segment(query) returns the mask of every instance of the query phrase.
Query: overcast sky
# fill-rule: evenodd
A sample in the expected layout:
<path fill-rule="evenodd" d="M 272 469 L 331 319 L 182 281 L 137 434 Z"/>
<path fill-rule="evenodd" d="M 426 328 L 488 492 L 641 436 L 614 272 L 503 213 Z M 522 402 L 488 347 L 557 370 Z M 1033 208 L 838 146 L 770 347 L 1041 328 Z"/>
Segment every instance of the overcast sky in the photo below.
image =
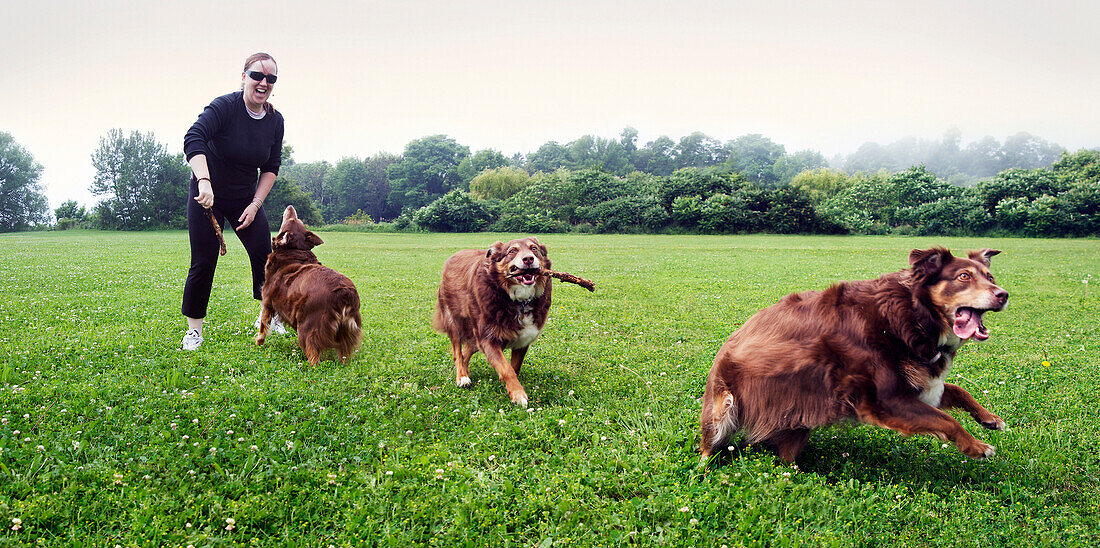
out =
<path fill-rule="evenodd" d="M 724 1 L 338 1 L 334 0 L 239 2 L 222 0 L 157 2 L 105 0 L 0 1 L 0 125 L 45 168 L 41 179 L 52 208 L 69 198 L 91 205 L 91 155 L 110 128 L 151 133 L 173 153 L 181 151 L 183 134 L 213 97 L 239 89 L 243 60 L 256 50 L 271 53 L 280 65 L 272 102 L 286 118 L 285 140 L 299 162 L 369 156 L 382 151 L 400 154 L 409 140 L 444 133 L 474 151 L 485 148 L 528 154 L 550 139 L 565 143 L 587 133 L 615 139 L 626 125 L 640 131 L 639 146 L 663 134 L 676 139 L 698 130 L 722 141 L 757 132 L 794 151 L 812 148 L 828 156 L 852 152 L 865 141 L 890 142 L 907 135 L 937 140 L 953 125 L 961 130 L 964 144 L 990 134 L 999 140 L 1023 130 L 1073 150 L 1100 146 L 1100 49 L 1097 42 L 1100 2 L 1094 1 Z"/>

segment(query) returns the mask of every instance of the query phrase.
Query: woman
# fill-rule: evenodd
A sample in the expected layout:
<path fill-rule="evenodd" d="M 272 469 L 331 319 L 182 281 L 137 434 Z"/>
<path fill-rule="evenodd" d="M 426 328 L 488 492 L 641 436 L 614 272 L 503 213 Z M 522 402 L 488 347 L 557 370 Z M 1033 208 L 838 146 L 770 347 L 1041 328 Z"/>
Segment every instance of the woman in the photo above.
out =
<path fill-rule="evenodd" d="M 280 167 L 284 123 L 282 115 L 272 107 L 268 101 L 277 78 L 277 64 L 267 53 L 255 53 L 245 61 L 240 91 L 218 97 L 207 106 L 184 137 L 184 151 L 192 172 L 187 214 L 191 253 L 191 262 L 183 293 L 182 312 L 187 319 L 187 331 L 182 343 L 183 350 L 197 350 L 203 342 L 202 332 L 219 252 L 219 242 L 207 215 L 212 213 L 222 226 L 228 221 L 247 251 L 251 264 L 254 299 L 260 299 L 266 259 L 271 250 L 270 234 L 263 204 L 274 183 Z M 280 324 L 277 332 L 285 332 Z"/>

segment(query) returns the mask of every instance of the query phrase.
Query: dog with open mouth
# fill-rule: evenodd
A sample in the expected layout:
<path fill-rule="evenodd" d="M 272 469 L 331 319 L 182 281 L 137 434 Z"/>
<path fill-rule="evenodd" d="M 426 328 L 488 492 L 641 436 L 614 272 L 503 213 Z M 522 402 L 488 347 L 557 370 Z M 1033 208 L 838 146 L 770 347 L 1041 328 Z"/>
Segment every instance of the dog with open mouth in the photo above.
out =
<path fill-rule="evenodd" d="M 970 339 L 987 340 L 991 335 L 983 320 L 984 313 L 1005 308 L 1009 293 L 996 284 L 990 270 L 990 258 L 1000 252 L 989 248 L 970 252 L 967 258 L 955 257 L 945 247 L 911 251 L 909 268 L 870 280 L 840 282 L 823 291 L 793 293 L 752 316 L 729 337 L 716 356 L 706 384 L 701 415 L 701 451 L 703 459 L 726 447 L 733 434 L 742 432 L 747 443 L 760 443 L 775 450 L 780 457 L 792 463 L 803 449 L 812 429 L 847 419 L 884 427 L 905 434 L 928 433 L 953 442 L 964 454 L 980 460 L 995 455 L 995 447 L 977 440 L 942 408 L 962 408 L 986 429 L 1004 430 L 1005 422 L 982 406 L 964 388 L 944 382 L 959 348 Z"/>
<path fill-rule="evenodd" d="M 551 302 L 552 279 L 544 273 L 552 267 L 545 247 L 535 236 L 502 243 L 498 241 L 487 249 L 468 249 L 457 252 L 445 262 L 433 319 L 433 329 L 449 336 L 455 367 L 456 383 L 460 388 L 472 385 L 468 368 L 472 355 L 481 350 L 506 387 L 511 401 L 526 408 L 528 401 L 527 394 L 518 377 L 526 353 L 545 325 Z M 510 359 L 506 360 L 503 353 L 510 349 Z"/>

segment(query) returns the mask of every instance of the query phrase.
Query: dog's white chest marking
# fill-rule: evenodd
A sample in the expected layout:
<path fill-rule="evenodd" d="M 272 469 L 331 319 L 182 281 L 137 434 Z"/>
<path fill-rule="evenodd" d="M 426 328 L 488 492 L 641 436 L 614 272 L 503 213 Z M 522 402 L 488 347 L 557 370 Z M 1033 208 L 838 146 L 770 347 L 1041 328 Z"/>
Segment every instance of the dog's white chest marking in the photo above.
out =
<path fill-rule="evenodd" d="M 939 376 L 929 379 L 920 394 L 918 398 L 926 404 L 939 408 L 944 391 L 944 383 L 951 366 L 952 358 L 945 354 L 942 358 L 945 362 L 945 366 Z"/>
<path fill-rule="evenodd" d="M 519 302 L 528 301 L 535 297 L 537 286 L 533 285 L 528 286 L 520 284 L 510 286 L 509 291 L 509 295 L 512 300 Z"/>
<path fill-rule="evenodd" d="M 539 329 L 534 322 L 532 313 L 526 313 L 520 319 L 521 329 L 517 332 L 515 338 L 505 347 L 510 349 L 521 348 L 526 348 L 537 338 L 540 333 Z"/>

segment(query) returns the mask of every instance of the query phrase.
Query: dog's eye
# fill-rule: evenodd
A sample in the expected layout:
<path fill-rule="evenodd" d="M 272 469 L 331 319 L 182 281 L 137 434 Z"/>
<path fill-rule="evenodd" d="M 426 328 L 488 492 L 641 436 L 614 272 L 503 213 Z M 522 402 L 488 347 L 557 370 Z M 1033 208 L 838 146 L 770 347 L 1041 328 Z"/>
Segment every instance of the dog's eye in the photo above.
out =
<path fill-rule="evenodd" d="M 963 272 L 958 275 L 957 279 L 960 281 L 968 281 L 971 279 L 971 275 L 967 272 Z"/>

